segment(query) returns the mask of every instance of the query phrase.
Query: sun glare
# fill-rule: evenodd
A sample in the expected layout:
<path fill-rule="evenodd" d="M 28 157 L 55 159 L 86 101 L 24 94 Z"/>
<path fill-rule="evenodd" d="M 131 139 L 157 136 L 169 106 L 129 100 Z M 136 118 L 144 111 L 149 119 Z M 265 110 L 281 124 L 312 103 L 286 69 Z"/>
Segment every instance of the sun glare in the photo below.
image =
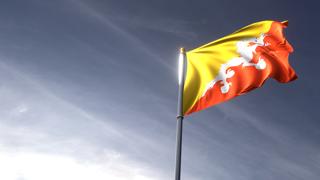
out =
<path fill-rule="evenodd" d="M 178 66 L 178 79 L 179 85 L 181 84 L 183 76 L 183 72 L 184 60 L 184 56 L 181 52 L 179 55 Z"/>

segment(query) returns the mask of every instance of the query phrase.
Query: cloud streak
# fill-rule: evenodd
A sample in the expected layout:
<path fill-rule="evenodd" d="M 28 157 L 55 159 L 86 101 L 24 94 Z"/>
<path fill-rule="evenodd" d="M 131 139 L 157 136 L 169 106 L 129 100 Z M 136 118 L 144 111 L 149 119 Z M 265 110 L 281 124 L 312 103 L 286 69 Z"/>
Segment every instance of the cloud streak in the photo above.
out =
<path fill-rule="evenodd" d="M 7 112 L 2 114 L 0 125 L 1 132 L 0 135 L 0 155 L 2 159 L 0 166 L 4 166 L 10 162 L 8 174 L 3 174 L 0 179 L 8 179 L 22 178 L 35 180 L 43 178 L 45 174 L 52 174 L 52 177 L 58 177 L 62 177 L 65 168 L 70 168 L 75 170 L 64 174 L 73 178 L 78 177 L 75 171 L 82 171 L 83 178 L 96 173 L 100 176 L 95 178 L 128 179 L 128 177 L 135 179 L 159 179 L 160 176 L 164 178 L 168 176 L 155 171 L 154 167 L 147 167 L 145 163 L 137 161 L 136 157 L 132 157 L 132 153 L 139 149 L 136 142 L 141 145 L 145 146 L 149 146 L 150 150 L 161 150 L 160 145 L 138 134 L 133 135 L 130 129 L 122 128 L 104 120 L 98 118 L 69 102 L 57 96 L 22 71 L 14 68 L 1 61 L 0 68 L 3 74 L 12 78 L 12 82 L 7 82 L 2 78 L 1 96 L 0 98 L 3 103 L 10 102 L 11 105 L 6 105 L 1 107 L 2 111 Z M 43 174 L 36 174 L 36 169 L 42 166 Z M 57 167 L 61 163 L 66 164 L 71 167 Z M 128 146 L 127 150 L 123 149 L 119 151 L 119 146 L 124 146 Z M 77 161 L 88 162 L 87 166 Z M 29 159 L 29 166 L 25 163 L 21 163 Z M 157 178 L 150 175 L 157 174 Z M 127 141 L 129 137 L 133 142 Z M 25 89 L 22 93 L 19 89 Z M 18 172 L 22 173 L 21 178 Z M 56 176 L 53 174 L 61 174 Z M 24 97 L 26 94 L 28 98 Z M 88 167 L 87 171 L 84 170 Z"/>
<path fill-rule="evenodd" d="M 108 28 L 111 28 L 115 33 L 119 34 L 124 37 L 127 41 L 133 44 L 134 48 L 136 48 L 142 51 L 152 58 L 152 60 L 154 60 L 172 71 L 174 71 L 173 67 L 168 63 L 161 58 L 154 52 L 143 43 L 142 41 L 132 34 L 114 23 L 107 18 L 109 17 L 104 16 L 90 7 L 89 5 L 84 3 L 85 2 L 77 1 L 73 1 L 81 10 L 83 12 L 89 15 L 93 18 L 97 20 Z"/>

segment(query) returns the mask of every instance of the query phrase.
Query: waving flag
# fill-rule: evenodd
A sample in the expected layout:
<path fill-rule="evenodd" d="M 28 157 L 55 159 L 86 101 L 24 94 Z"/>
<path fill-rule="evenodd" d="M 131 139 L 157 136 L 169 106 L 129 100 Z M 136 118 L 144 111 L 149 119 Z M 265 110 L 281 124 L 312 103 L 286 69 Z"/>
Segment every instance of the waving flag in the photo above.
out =
<path fill-rule="evenodd" d="M 288 25 L 287 21 L 283 22 L 269 21 L 261 21 L 245 27 L 229 35 L 190 51 L 186 52 L 187 62 L 187 69 L 183 93 L 183 114 L 187 115 L 204 109 L 245 93 L 255 88 L 262 86 L 266 79 L 270 77 L 275 79 L 281 83 L 285 83 L 293 80 L 297 77 L 294 71 L 289 64 L 288 59 L 289 53 L 293 52 L 292 46 L 288 43 L 283 34 L 283 29 Z"/>

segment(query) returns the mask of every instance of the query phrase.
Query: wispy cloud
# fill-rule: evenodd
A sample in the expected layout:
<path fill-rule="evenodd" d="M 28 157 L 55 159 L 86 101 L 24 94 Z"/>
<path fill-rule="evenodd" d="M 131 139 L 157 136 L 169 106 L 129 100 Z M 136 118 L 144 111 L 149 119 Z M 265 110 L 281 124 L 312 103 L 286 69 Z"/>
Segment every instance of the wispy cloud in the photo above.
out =
<path fill-rule="evenodd" d="M 128 15 L 126 16 L 122 15 L 118 15 L 116 16 L 110 16 L 110 19 L 113 21 L 132 28 L 136 28 L 147 29 L 151 30 L 165 33 L 172 34 L 176 36 L 188 39 L 194 39 L 197 37 L 197 33 L 193 32 L 190 27 L 191 26 L 196 24 L 189 21 L 169 18 L 158 18 L 158 19 L 142 16 L 137 16 L 137 15 L 133 17 Z"/>
<path fill-rule="evenodd" d="M 17 70 L 12 66 L 0 61 L 1 73 L 6 75 L 5 77 L 12 80 L 9 82 L 2 77 L 1 93 L 0 100 L 4 103 L 1 107 L 0 134 L 0 151 L 1 167 L 6 166 L 8 170 L 6 174 L 0 174 L 1 179 L 12 179 L 22 178 L 35 180 L 40 179 L 44 179 L 45 175 L 54 179 L 68 176 L 72 179 L 86 178 L 91 175 L 97 179 L 162 179 L 168 176 L 162 172 L 155 170 L 154 167 L 149 167 L 145 161 L 137 161 L 137 158 L 132 156 L 135 152 L 134 148 L 138 148 L 138 144 L 154 149 L 161 150 L 161 145 L 154 142 L 140 134 L 134 134 L 128 129 L 110 124 L 111 121 L 101 120 L 90 113 L 63 99 L 51 92 L 35 79 L 31 78 L 21 70 Z M 119 148 L 119 146 L 129 146 L 126 148 Z M 59 166 L 59 164 L 65 164 L 66 166 Z M 133 141 L 128 141 L 128 136 Z M 37 173 L 40 168 L 42 173 Z M 71 171 L 67 171 L 64 169 L 70 169 Z"/>
<path fill-rule="evenodd" d="M 98 21 L 102 24 L 109 28 L 113 29 L 115 33 L 117 33 L 123 36 L 126 40 L 134 45 L 134 48 L 136 48 L 142 51 L 152 58 L 152 59 L 156 61 L 167 68 L 173 71 L 173 67 L 158 55 L 154 52 L 145 44 L 137 37 L 132 34 L 111 21 L 109 18 L 103 15 L 89 6 L 89 5 L 84 2 L 78 1 L 73 1 L 75 5 L 78 5 L 82 12 L 87 14 L 91 17 Z"/>
<path fill-rule="evenodd" d="M 0 175 L 0 179 L 13 180 L 21 179 L 32 180 L 41 180 L 46 179 L 50 180 L 63 179 L 73 179 L 84 180 L 91 179 L 98 180 L 103 179 L 122 180 L 126 180 L 130 179 L 135 180 L 157 180 L 157 177 L 152 177 L 151 173 L 147 173 L 145 168 L 139 165 L 131 163 L 125 160 L 118 154 L 114 154 L 107 152 L 107 156 L 103 158 L 104 162 L 100 161 L 99 163 L 90 161 L 81 161 L 71 156 L 61 155 L 28 151 L 22 152 L 16 152 L 11 149 L 7 149 L 7 151 L 0 149 L 0 168 L 5 170 Z"/>

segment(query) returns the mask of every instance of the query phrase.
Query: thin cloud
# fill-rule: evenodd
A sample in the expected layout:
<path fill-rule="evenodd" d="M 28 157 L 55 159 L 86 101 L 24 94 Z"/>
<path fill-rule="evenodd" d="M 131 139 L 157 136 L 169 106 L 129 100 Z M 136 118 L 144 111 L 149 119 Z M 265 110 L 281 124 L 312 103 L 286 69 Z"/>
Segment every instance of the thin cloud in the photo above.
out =
<path fill-rule="evenodd" d="M 135 17 L 120 15 L 114 16 L 112 15 L 108 17 L 113 21 L 117 22 L 129 27 L 140 28 L 145 29 L 172 34 L 179 37 L 191 39 L 195 39 L 197 37 L 197 33 L 194 32 L 190 30 L 190 26 L 194 25 L 196 23 L 192 23 L 188 21 L 183 20 L 160 18 L 158 19 L 139 16 L 133 16 Z"/>
<path fill-rule="evenodd" d="M 81 10 L 100 22 L 107 27 L 113 29 L 115 33 L 117 33 L 123 36 L 127 41 L 132 43 L 133 45 L 134 43 L 134 48 L 140 49 L 154 60 L 158 62 L 160 64 L 164 66 L 172 71 L 174 71 L 174 69 L 171 65 L 161 58 L 154 52 L 149 48 L 139 39 L 135 36 L 133 35 L 129 32 L 117 25 L 111 21 L 105 16 L 104 16 L 97 11 L 91 8 L 89 5 L 79 1 L 74 1 L 73 0 L 74 4 L 78 5 Z"/>
<path fill-rule="evenodd" d="M 141 146 L 148 147 L 150 151 L 161 151 L 162 145 L 141 134 L 136 134 L 130 129 L 124 127 L 116 126 L 108 121 L 103 120 L 96 117 L 90 113 L 63 99 L 51 92 L 35 79 L 30 78 L 30 76 L 21 70 L 17 70 L 13 66 L 0 61 L 0 68 L 8 77 L 13 76 L 15 80 L 14 86 L 7 82 L 3 82 L 3 86 L 7 87 L 8 91 L 2 91 L 2 95 L 8 97 L 13 104 L 20 101 L 19 97 L 22 93 L 20 89 L 24 89 L 23 93 L 28 95 L 28 99 L 21 99 L 25 102 L 21 105 L 14 105 L 10 107 L 3 107 L 14 113 L 15 116 L 2 114 L 2 118 L 0 122 L 0 141 L 3 149 L 8 149 L 3 152 L 3 157 L 9 156 L 6 154 L 14 149 L 17 154 L 29 152 L 33 154 L 31 157 L 37 158 L 37 153 L 47 153 L 49 160 L 53 154 L 60 156 L 64 156 L 94 163 L 101 163 L 101 158 L 114 168 L 119 169 L 120 174 L 137 173 L 129 177 L 154 179 L 158 178 L 148 178 L 148 174 L 157 174 L 157 177 L 166 177 L 163 172 L 157 172 L 153 167 L 147 166 L 147 163 L 137 161 L 137 157 L 132 157 L 132 155 L 139 152 Z M 143 114 L 136 114 L 137 117 L 146 118 Z M 14 160 L 18 163 L 23 160 L 19 158 Z M 119 149 L 118 146 L 126 146 L 128 147 Z M 130 164 L 135 167 L 127 167 L 126 164 Z M 118 176 L 121 180 L 121 176 L 114 175 L 114 180 Z M 116 158 L 124 158 L 123 162 Z M 130 173 L 124 170 L 130 168 Z M 15 175 L 18 171 L 13 169 Z M 105 120 L 112 117 L 104 117 Z M 86 141 L 93 142 L 91 143 L 84 143 Z M 18 84 L 22 83 L 23 88 Z M 105 164 L 100 166 L 107 166 Z M 18 116 L 16 115 L 24 113 Z M 114 160 L 107 159 L 110 158 Z"/>

